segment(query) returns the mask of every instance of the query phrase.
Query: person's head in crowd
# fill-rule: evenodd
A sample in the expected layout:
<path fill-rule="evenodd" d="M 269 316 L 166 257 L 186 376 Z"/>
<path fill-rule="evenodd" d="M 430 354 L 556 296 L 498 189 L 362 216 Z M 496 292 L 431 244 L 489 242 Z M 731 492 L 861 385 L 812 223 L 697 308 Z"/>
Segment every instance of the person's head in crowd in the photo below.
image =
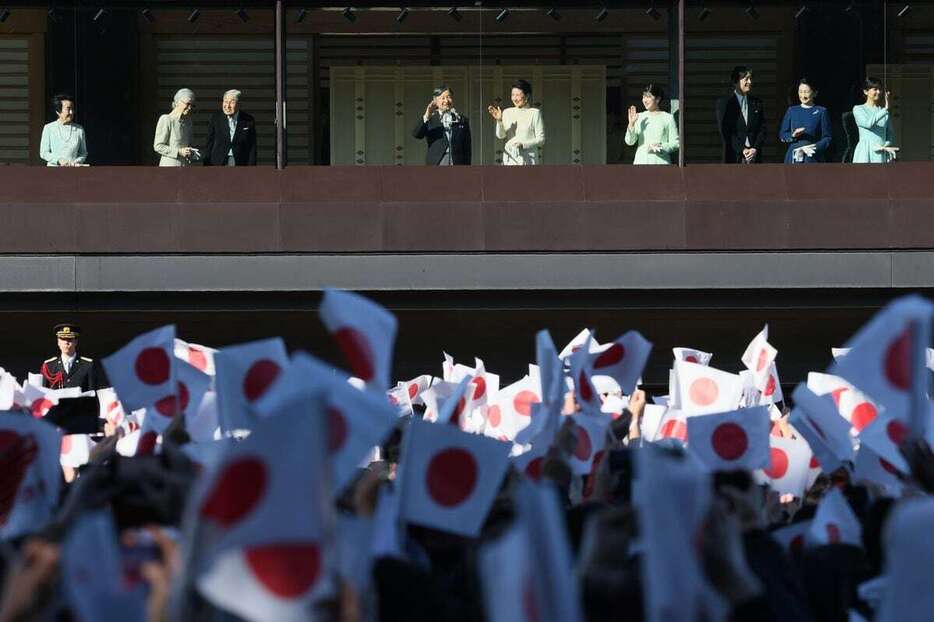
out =
<path fill-rule="evenodd" d="M 184 118 L 189 116 L 194 111 L 195 105 L 195 94 L 191 89 L 183 88 L 177 91 L 173 98 L 172 110 L 171 115 L 177 118 Z"/>
<path fill-rule="evenodd" d="M 58 121 L 62 124 L 68 124 L 74 121 L 75 105 L 75 101 L 73 96 L 63 93 L 55 95 L 52 99 L 52 106 L 54 111 L 58 118 Z"/>
<path fill-rule="evenodd" d="M 438 110 L 442 113 L 449 111 L 454 107 L 453 93 L 450 87 L 446 84 L 442 84 L 435 88 L 432 94 L 433 99 Z"/>
<path fill-rule="evenodd" d="M 511 91 L 511 100 L 514 106 L 518 108 L 523 108 L 528 106 L 532 91 L 532 87 L 530 83 L 523 79 L 518 79 L 512 84 Z"/>
<path fill-rule="evenodd" d="M 241 91 L 234 89 L 232 89 L 225 92 L 222 99 L 222 109 L 225 115 L 232 116 L 238 112 L 241 93 Z"/>
<path fill-rule="evenodd" d="M 661 86 L 651 83 L 644 87 L 642 95 L 642 102 L 647 112 L 654 112 L 660 109 L 661 102 L 664 98 L 664 91 Z"/>
<path fill-rule="evenodd" d="M 882 81 L 874 77 L 866 77 L 863 86 L 863 92 L 866 104 L 876 106 L 880 105 L 884 97 L 884 87 Z"/>
<path fill-rule="evenodd" d="M 56 325 L 54 329 L 56 335 L 58 348 L 63 356 L 70 357 L 74 356 L 77 350 L 78 340 L 80 333 L 79 327 L 74 324 L 67 323 Z"/>
<path fill-rule="evenodd" d="M 818 91 L 808 78 L 800 78 L 797 84 L 797 94 L 800 104 L 806 107 L 814 105 Z"/>
<path fill-rule="evenodd" d="M 751 69 L 745 66 L 735 66 L 731 73 L 731 82 L 736 92 L 744 96 L 749 94 L 751 90 L 753 82 L 753 75 Z"/>

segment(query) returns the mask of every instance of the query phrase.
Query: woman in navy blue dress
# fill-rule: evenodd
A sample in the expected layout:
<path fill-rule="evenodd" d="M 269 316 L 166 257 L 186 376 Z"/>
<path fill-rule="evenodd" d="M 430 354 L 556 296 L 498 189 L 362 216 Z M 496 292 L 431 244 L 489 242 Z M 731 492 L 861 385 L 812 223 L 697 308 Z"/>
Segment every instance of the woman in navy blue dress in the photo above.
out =
<path fill-rule="evenodd" d="M 780 140 L 788 145 L 784 163 L 789 164 L 823 162 L 831 141 L 831 123 L 826 108 L 814 104 L 817 91 L 805 77 L 798 81 L 798 90 L 799 105 L 788 108 L 780 127 Z"/>

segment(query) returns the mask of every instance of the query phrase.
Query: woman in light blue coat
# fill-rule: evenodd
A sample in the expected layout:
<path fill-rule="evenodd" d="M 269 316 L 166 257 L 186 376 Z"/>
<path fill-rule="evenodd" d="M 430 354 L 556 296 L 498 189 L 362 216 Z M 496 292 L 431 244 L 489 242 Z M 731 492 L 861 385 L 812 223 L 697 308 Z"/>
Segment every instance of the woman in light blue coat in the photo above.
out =
<path fill-rule="evenodd" d="M 895 160 L 898 150 L 893 144 L 894 137 L 889 114 L 889 91 L 884 91 L 882 82 L 875 78 L 867 77 L 865 81 L 863 90 L 867 102 L 853 107 L 853 116 L 859 131 L 859 140 L 854 152 L 853 163 L 887 163 Z"/>

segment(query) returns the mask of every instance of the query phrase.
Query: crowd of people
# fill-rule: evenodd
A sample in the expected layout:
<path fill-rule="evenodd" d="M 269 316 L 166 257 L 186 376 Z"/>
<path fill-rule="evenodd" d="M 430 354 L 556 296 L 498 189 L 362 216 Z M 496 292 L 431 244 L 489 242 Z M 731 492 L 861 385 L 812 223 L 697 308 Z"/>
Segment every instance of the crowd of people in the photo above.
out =
<path fill-rule="evenodd" d="M 439 621 L 711 620 L 920 621 L 934 617 L 929 567 L 934 483 L 931 418 L 921 376 L 934 306 L 916 297 L 894 302 L 849 342 L 827 374 L 815 372 L 794 393 L 794 410 L 782 393 L 767 328 L 753 339 L 736 374 L 712 367 L 712 353 L 675 348 L 668 396 L 648 396 L 637 384 L 652 345 L 633 330 L 602 345 L 585 330 L 559 353 L 546 330 L 537 335 L 535 364 L 507 387 L 479 359 L 469 367 L 444 354 L 441 373 L 390 383 L 396 321 L 385 309 L 353 293 L 328 291 L 318 312 L 346 358 L 352 376 L 303 352 L 288 355 L 280 339 L 214 349 L 177 340 L 173 326 L 145 333 L 100 362 L 111 386 L 97 391 L 104 434 L 64 434 L 41 420 L 95 384 L 96 361 L 78 356 L 76 324 L 55 326 L 59 352 L 23 385 L 0 369 L 0 491 L 0 533 L 6 579 L 0 604 L 0 621 L 70 617 L 87 620 L 426 620 Z"/>
<path fill-rule="evenodd" d="M 239 90 L 230 90 L 223 94 L 221 110 L 212 114 L 205 146 L 195 146 L 192 114 L 197 103 L 193 90 L 182 88 L 174 95 L 171 112 L 159 116 L 152 149 L 160 156 L 159 166 L 175 167 L 196 164 L 228 166 L 256 165 L 256 130 L 254 117 L 239 108 Z M 762 147 L 770 137 L 763 102 L 752 94 L 753 72 L 746 66 L 736 66 L 731 73 L 732 92 L 716 102 L 716 119 L 722 145 L 722 162 L 748 164 L 762 162 Z M 545 143 L 545 129 L 542 111 L 531 105 L 532 85 L 522 78 L 511 85 L 510 98 L 513 106 L 505 109 L 494 103 L 487 110 L 494 122 L 496 138 L 504 142 L 497 159 L 504 165 L 540 165 L 540 149 Z M 471 165 L 472 145 L 469 120 L 455 109 L 453 90 L 445 84 L 435 88 L 423 116 L 413 129 L 413 136 L 427 142 L 426 165 Z M 788 144 L 784 160 L 787 165 L 825 162 L 833 138 L 827 109 L 816 104 L 817 87 L 804 77 L 798 81 L 796 95 L 801 103 L 786 110 L 777 137 Z M 648 83 L 642 91 L 643 112 L 630 105 L 624 140 L 626 145 L 637 147 L 633 164 L 671 164 L 673 155 L 679 150 L 679 134 L 675 116 L 661 108 L 665 95 L 662 86 Z M 899 149 L 895 144 L 889 112 L 890 94 L 879 79 L 868 77 L 862 87 L 865 101 L 844 115 L 844 126 L 859 136 L 851 157 L 854 163 L 886 163 L 896 160 Z M 88 155 L 84 129 L 74 121 L 75 101 L 71 95 L 61 94 L 54 96 L 52 106 L 58 118 L 43 128 L 39 155 L 51 166 L 85 166 Z"/>

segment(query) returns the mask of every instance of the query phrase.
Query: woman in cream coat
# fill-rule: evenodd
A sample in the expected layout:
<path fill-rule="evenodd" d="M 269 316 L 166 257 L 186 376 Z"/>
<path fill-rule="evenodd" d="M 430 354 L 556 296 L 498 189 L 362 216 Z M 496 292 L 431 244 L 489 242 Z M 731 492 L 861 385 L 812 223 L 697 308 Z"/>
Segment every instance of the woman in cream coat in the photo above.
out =
<path fill-rule="evenodd" d="M 176 167 L 187 166 L 200 159 L 200 152 L 195 148 L 191 147 L 193 140 L 193 129 L 191 115 L 195 106 L 195 95 L 193 91 L 183 88 L 176 93 L 173 99 L 172 112 L 160 116 L 156 129 L 153 146 L 156 153 L 161 155 L 159 167 Z"/>
<path fill-rule="evenodd" d="M 529 101 L 532 91 L 531 86 L 527 81 L 519 79 L 512 85 L 511 98 L 514 107 L 503 110 L 498 106 L 488 106 L 488 112 L 496 122 L 495 130 L 497 138 L 506 140 L 503 152 L 503 165 L 539 165 L 538 149 L 545 141 L 544 126 L 540 109 L 529 107 Z"/>

